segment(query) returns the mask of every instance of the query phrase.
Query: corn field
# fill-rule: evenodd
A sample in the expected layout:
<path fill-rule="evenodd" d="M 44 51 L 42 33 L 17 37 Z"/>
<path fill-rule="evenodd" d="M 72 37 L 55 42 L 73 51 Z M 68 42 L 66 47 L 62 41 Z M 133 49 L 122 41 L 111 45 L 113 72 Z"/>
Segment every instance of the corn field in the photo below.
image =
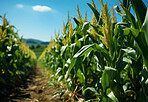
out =
<path fill-rule="evenodd" d="M 67 23 L 63 23 L 63 30 L 61 33 L 55 34 L 55 39 L 52 39 L 51 41 L 40 57 L 39 59 L 44 61 L 47 67 L 47 71 L 51 74 L 51 79 L 56 80 L 56 82 L 60 84 L 63 90 L 59 97 L 64 97 L 68 96 L 67 102 L 71 100 L 79 101 L 81 100 L 91 102 L 89 101 L 118 102 L 147 102 L 148 100 L 148 42 L 148 11 L 146 6 L 142 0 L 126 0 L 120 1 L 120 6 L 114 6 L 110 12 L 107 4 L 104 4 L 102 0 L 99 0 L 102 6 L 100 11 L 98 11 L 97 7 L 93 0 L 91 4 L 87 3 L 87 4 L 93 13 L 91 22 L 87 20 L 87 11 L 83 19 L 78 6 L 77 7 L 77 13 L 76 17 L 70 17 L 68 13 Z M 117 22 L 116 20 L 115 11 L 122 17 L 122 22 Z M 134 16 L 131 12 L 132 8 L 135 14 Z M 2 69 L 1 72 L 2 74 L 5 69 Z M 76 26 L 73 25 L 73 21 L 75 22 Z M 0 55 L 3 56 L 3 54 Z"/>
<path fill-rule="evenodd" d="M 36 56 L 34 52 L 29 49 L 29 46 L 26 45 L 18 35 L 16 29 L 13 25 L 9 25 L 9 23 L 6 18 L 6 14 L 3 15 L 5 16 L 0 16 L 1 21 L 2 19 L 2 24 L 0 26 L 0 86 L 4 86 L 10 83 L 11 85 L 15 83 L 18 80 L 27 76 L 28 76 L 29 72 L 35 65 L 36 61 Z"/>

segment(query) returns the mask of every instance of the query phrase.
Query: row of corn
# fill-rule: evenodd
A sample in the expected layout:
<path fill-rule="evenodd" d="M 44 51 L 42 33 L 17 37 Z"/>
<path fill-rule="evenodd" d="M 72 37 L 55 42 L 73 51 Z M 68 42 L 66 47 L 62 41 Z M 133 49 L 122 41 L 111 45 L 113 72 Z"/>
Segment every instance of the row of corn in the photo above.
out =
<path fill-rule="evenodd" d="M 21 39 L 19 38 L 16 30 L 14 26 L 13 25 L 9 25 L 9 23 L 6 18 L 5 19 L 6 13 L 4 16 L 0 16 L 1 21 L 2 19 L 2 24 L 0 26 L 0 83 L 3 87 L 3 85 L 11 84 L 9 83 L 13 84 L 19 79 L 28 75 L 30 69 L 34 67 L 35 65 L 36 56 L 34 52 L 30 50 L 28 46 L 22 41 L 22 37 Z"/>
<path fill-rule="evenodd" d="M 52 73 L 51 78 L 57 79 L 55 80 L 60 83 L 63 90 L 59 97 L 65 97 L 67 102 L 71 100 L 80 101 L 89 101 L 118 102 L 144 102 L 148 101 L 148 43 L 148 11 L 146 6 L 142 0 L 125 0 L 119 1 L 120 8 L 118 5 L 112 7 L 112 12 L 108 10 L 107 4 L 104 4 L 102 0 L 99 0 L 102 6 L 99 13 L 96 5 L 93 0 L 92 0 L 91 4 L 87 3 L 93 13 L 92 17 L 92 21 L 87 21 L 87 11 L 84 18 L 83 18 L 77 5 L 77 17 L 69 17 L 69 13 L 68 16 L 67 23 L 63 23 L 63 29 L 61 37 L 60 34 L 61 33 L 55 34 L 55 39 L 52 39 L 48 46 L 40 57 L 46 64 L 48 73 Z M 122 17 L 122 21 L 117 23 L 114 10 Z M 135 16 L 131 13 L 131 9 L 133 9 Z M 72 20 L 76 23 L 76 26 L 73 25 Z M 66 85 L 66 88 L 63 86 Z"/>

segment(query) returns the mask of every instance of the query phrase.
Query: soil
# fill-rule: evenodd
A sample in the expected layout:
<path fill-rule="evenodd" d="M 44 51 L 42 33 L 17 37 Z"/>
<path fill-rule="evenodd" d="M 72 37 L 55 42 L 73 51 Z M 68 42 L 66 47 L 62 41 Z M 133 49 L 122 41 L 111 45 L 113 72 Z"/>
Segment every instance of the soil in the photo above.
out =
<path fill-rule="evenodd" d="M 17 84 L 12 91 L 6 98 L 6 96 L 4 97 L 0 97 L 0 102 L 62 102 L 62 100 L 58 97 L 54 97 L 52 96 L 56 95 L 59 90 L 53 86 L 49 86 L 48 83 L 47 77 L 46 77 L 42 74 L 44 73 L 39 65 L 37 64 L 36 68 L 32 71 L 30 76 L 26 80 L 22 82 L 18 82 Z"/>

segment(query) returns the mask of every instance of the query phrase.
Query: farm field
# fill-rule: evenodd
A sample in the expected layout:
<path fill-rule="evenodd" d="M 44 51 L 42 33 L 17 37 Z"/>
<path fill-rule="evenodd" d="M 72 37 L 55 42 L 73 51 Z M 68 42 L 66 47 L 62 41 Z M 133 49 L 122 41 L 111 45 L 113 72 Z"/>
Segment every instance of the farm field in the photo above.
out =
<path fill-rule="evenodd" d="M 0 97 L 0 101 L 7 102 L 79 102 L 148 102 L 148 28 L 148 6 L 146 0 L 126 0 L 118 1 L 117 5 L 110 7 L 110 5 L 102 0 L 98 0 L 99 3 L 96 3 L 95 0 L 90 0 L 90 2 L 86 3 L 89 9 L 82 13 L 79 5 L 76 6 L 76 16 L 71 16 L 69 11 L 67 14 L 67 19 L 61 22 L 63 25 L 60 30 L 54 32 L 54 37 L 51 36 L 50 42 L 33 39 L 26 39 L 20 38 L 18 32 L 14 26 L 9 24 L 5 14 L 0 17 L 2 22 L 0 26 Z M 51 11 L 56 14 L 58 11 L 52 9 L 46 6 L 32 6 L 32 10 L 45 14 L 43 11 Z M 23 9 L 25 5 L 19 5 L 18 7 Z M 35 19 L 41 18 L 37 13 L 32 13 L 39 16 Z M 121 16 L 121 21 L 117 18 Z M 45 27 L 43 24 L 40 28 Z M 43 33 L 43 31 L 35 31 L 39 32 Z M 40 36 L 43 37 L 44 33 Z M 32 36 L 37 36 L 37 34 Z M 98 7 L 99 4 L 100 9 Z"/>

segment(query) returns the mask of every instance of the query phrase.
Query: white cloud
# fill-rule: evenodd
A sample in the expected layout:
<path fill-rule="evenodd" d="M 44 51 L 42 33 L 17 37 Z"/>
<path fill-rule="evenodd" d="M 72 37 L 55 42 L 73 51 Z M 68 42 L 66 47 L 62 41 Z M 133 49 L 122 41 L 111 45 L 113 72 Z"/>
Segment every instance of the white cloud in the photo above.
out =
<path fill-rule="evenodd" d="M 32 9 L 35 11 L 44 12 L 53 10 L 49 7 L 47 6 L 43 6 L 37 5 L 36 6 L 32 6 Z"/>
<path fill-rule="evenodd" d="M 15 5 L 19 8 L 23 8 L 25 6 L 21 4 L 20 4 Z"/>

